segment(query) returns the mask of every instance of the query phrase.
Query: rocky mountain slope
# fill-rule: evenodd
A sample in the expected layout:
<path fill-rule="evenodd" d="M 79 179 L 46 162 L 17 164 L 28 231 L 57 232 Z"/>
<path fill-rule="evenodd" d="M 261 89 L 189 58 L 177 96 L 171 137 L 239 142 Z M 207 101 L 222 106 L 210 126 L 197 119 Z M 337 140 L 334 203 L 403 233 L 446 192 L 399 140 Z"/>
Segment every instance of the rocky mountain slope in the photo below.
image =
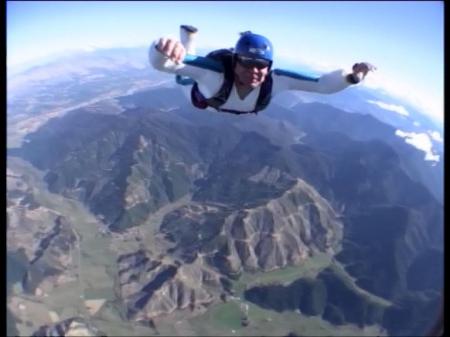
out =
<path fill-rule="evenodd" d="M 188 262 L 199 258 L 225 275 L 236 278 L 243 270 L 250 271 L 262 270 L 269 271 L 300 263 L 315 252 L 326 252 L 333 255 L 340 244 L 342 233 L 342 224 L 329 204 L 310 186 L 303 181 L 299 180 L 280 196 L 269 201 L 260 201 L 258 205 L 250 207 L 245 204 L 238 208 L 234 207 L 217 206 L 208 202 L 192 204 L 168 214 L 161 225 L 161 232 L 166 234 L 167 238 L 175 243 L 172 252 Z"/>
<path fill-rule="evenodd" d="M 137 252 L 119 256 L 118 260 L 119 270 L 120 294 L 127 309 L 127 318 L 143 322 L 162 315 L 169 314 L 175 310 L 194 309 L 208 305 L 217 298 L 215 288 L 220 287 L 220 274 L 198 264 L 183 264 L 178 261 L 167 261 L 163 258 L 152 257 L 151 252 L 137 251 Z"/>
<path fill-rule="evenodd" d="M 54 324 L 49 325 L 45 325 L 41 327 L 36 331 L 32 335 L 32 337 L 45 336 L 59 336 L 63 337 L 68 336 L 102 336 L 102 333 L 98 331 L 95 327 L 93 327 L 84 319 L 80 317 L 73 317 Z"/>
<path fill-rule="evenodd" d="M 7 198 L 8 202 L 7 227 L 8 250 L 20 252 L 15 262 L 23 266 L 24 272 L 18 276 L 22 287 L 27 293 L 43 293 L 39 287 L 44 282 L 56 285 L 71 281 L 65 273 L 68 266 L 72 264 L 72 258 L 71 251 L 74 247 L 76 239 L 72 226 L 68 219 L 51 209 L 41 206 L 35 199 L 32 187 L 20 176 L 9 170 L 7 177 Z"/>

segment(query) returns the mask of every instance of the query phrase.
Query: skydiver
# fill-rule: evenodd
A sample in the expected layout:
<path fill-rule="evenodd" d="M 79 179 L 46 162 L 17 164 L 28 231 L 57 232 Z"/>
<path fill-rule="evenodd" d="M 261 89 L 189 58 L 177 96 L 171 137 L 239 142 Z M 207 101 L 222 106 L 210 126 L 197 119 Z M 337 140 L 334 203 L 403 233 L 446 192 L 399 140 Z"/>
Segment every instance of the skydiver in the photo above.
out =
<path fill-rule="evenodd" d="M 329 94 L 340 91 L 363 80 L 369 71 L 377 69 L 367 62 L 354 63 L 351 73 L 347 73 L 343 70 L 337 70 L 318 77 L 314 77 L 296 72 L 279 69 L 272 69 L 273 57 L 273 45 L 266 37 L 249 31 L 242 33 L 234 49 L 222 49 L 208 54 L 206 58 L 200 57 L 191 57 L 195 53 L 194 38 L 198 29 L 191 26 L 181 25 L 180 30 L 180 41 L 170 38 L 161 38 L 153 42 L 149 50 L 149 62 L 155 69 L 165 72 L 175 74 L 179 84 L 189 86 L 190 96 L 192 104 L 198 108 L 213 108 L 220 111 L 238 114 L 247 113 L 256 113 L 266 108 L 274 96 L 281 92 L 288 90 L 297 90 Z"/>

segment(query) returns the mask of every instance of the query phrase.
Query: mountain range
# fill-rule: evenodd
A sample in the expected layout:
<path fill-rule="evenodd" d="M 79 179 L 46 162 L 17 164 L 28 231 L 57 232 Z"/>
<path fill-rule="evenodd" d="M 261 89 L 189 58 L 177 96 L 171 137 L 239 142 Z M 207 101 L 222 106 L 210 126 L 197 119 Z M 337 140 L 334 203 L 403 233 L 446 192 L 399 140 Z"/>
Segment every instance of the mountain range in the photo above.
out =
<path fill-rule="evenodd" d="M 42 181 L 49 192 L 82 203 L 113 239 L 121 242 L 135 234 L 137 248 L 124 250 L 114 247 L 117 270 L 113 274 L 117 282 L 116 297 L 123 311 L 122 319 L 158 327 L 159 317 L 190 311 L 199 314 L 236 294 L 236 283 L 245 276 L 297 268 L 323 253 L 330 263 L 313 277 L 299 277 L 292 280 L 251 286 L 241 292 L 245 300 L 269 311 L 285 312 L 299 310 L 304 316 L 316 316 L 333 325 L 380 326 L 390 335 L 420 334 L 430 327 L 437 315 L 443 283 L 443 161 L 432 164 L 424 160 L 423 153 L 395 134 L 396 127 L 365 112 L 349 113 L 326 103 L 297 101 L 275 103 L 258 115 L 239 116 L 196 110 L 186 102 L 179 88 L 164 85 L 147 86 L 73 109 L 47 121 L 35 130 L 24 135 L 21 146 L 8 148 L 8 156 L 27 161 L 42 173 Z M 54 224 L 43 230 L 43 234 L 14 244 L 15 250 L 28 245 L 26 269 L 22 283 L 25 292 L 34 293 L 44 278 L 65 274 L 64 267 L 49 266 L 47 262 L 68 258 L 78 239 L 70 229 L 74 220 L 66 215 L 54 218 Z M 9 214 L 8 230 L 21 238 L 19 206 L 28 205 L 27 212 L 44 207 L 35 201 L 32 186 L 26 193 L 11 182 L 8 186 Z M 88 87 L 73 100 L 84 101 L 97 94 Z M 159 220 L 148 233 L 148 220 L 166 209 Z M 143 231 L 154 240 L 151 246 L 140 235 Z M 135 70 L 118 67 L 132 78 Z M 54 93 L 54 86 L 46 89 Z"/>

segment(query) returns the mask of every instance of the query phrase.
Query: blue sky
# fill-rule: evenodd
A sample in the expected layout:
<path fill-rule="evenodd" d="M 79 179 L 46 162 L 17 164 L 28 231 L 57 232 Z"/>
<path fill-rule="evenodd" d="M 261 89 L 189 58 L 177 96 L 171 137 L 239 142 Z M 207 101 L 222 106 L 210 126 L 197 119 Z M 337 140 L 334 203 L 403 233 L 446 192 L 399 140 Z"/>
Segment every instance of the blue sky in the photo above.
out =
<path fill-rule="evenodd" d="M 156 38 L 167 35 L 177 36 L 179 24 L 191 24 L 199 28 L 198 46 L 207 48 L 232 47 L 241 31 L 250 30 L 265 35 L 273 42 L 276 61 L 280 66 L 285 62 L 308 65 L 321 72 L 340 68 L 349 69 L 354 62 L 368 61 L 377 66 L 378 71 L 366 79 L 365 86 L 384 87 L 389 91 L 403 96 L 417 105 L 425 106 L 433 119 L 443 122 L 443 93 L 444 5 L 442 1 L 321 2 L 266 1 L 250 2 L 239 1 L 233 2 L 183 1 L 179 2 L 85 1 L 68 2 L 48 1 L 7 1 L 7 64 L 11 66 L 34 60 L 70 49 L 81 49 L 103 47 L 148 45 Z"/>

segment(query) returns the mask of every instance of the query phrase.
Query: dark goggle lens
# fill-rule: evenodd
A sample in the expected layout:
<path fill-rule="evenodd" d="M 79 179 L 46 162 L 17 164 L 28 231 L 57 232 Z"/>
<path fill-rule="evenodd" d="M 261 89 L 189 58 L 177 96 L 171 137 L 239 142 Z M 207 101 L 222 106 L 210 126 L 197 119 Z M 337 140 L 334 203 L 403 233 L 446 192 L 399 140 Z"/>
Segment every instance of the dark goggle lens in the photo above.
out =
<path fill-rule="evenodd" d="M 238 56 L 237 59 L 240 64 L 247 68 L 251 68 L 255 67 L 259 69 L 263 69 L 264 68 L 269 67 L 271 62 L 267 60 L 263 59 L 258 59 L 247 57 L 242 56 Z"/>

